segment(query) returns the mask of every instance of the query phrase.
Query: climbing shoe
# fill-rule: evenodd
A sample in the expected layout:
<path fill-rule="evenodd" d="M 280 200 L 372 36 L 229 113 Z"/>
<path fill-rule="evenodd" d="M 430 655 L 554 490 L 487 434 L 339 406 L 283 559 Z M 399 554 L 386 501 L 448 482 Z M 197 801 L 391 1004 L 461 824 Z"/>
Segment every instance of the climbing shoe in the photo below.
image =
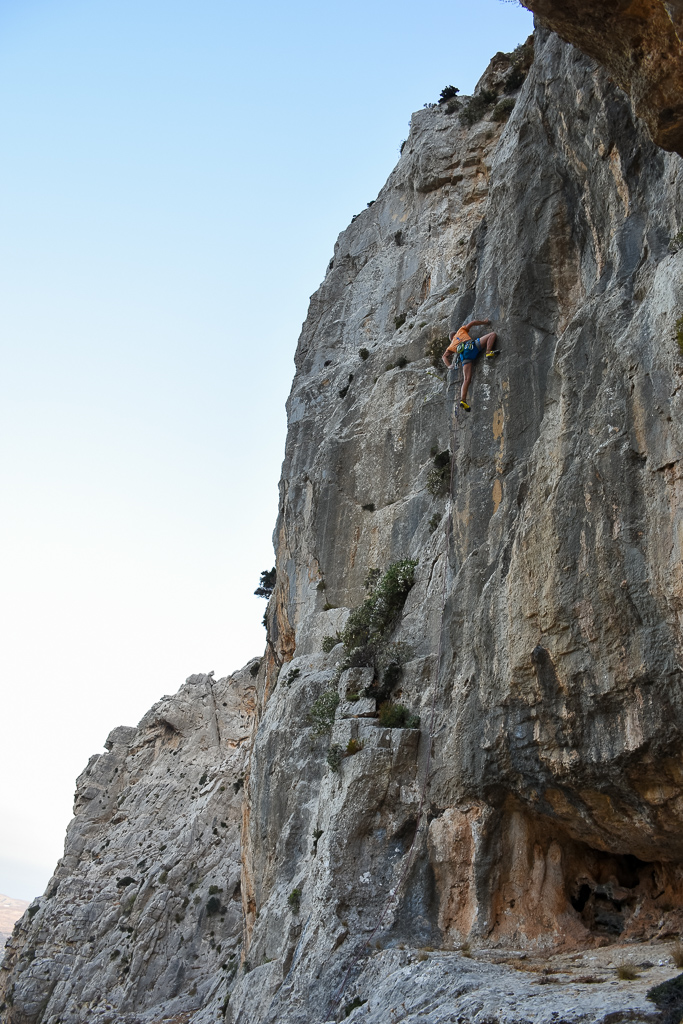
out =
<path fill-rule="evenodd" d="M 465 411 L 469 412 L 470 410 L 470 405 L 465 401 L 464 400 L 460 400 L 460 405 Z"/>
<path fill-rule="evenodd" d="M 498 353 L 494 350 L 491 351 L 486 353 L 485 358 L 489 360 L 493 360 L 497 355 Z"/>

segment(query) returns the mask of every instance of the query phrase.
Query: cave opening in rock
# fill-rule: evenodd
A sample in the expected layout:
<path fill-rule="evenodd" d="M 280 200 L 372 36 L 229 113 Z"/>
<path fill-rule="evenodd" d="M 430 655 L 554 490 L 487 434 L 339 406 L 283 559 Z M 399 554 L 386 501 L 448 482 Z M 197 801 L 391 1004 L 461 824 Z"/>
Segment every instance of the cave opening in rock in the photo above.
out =
<path fill-rule="evenodd" d="M 614 854 L 593 849 L 577 843 L 568 855 L 566 868 L 567 894 L 572 906 L 590 933 L 615 940 L 633 927 L 633 919 L 639 917 L 646 906 L 661 913 L 667 913 L 677 901 L 672 893 L 665 882 L 663 867 L 660 863 L 643 861 L 631 854 Z"/>

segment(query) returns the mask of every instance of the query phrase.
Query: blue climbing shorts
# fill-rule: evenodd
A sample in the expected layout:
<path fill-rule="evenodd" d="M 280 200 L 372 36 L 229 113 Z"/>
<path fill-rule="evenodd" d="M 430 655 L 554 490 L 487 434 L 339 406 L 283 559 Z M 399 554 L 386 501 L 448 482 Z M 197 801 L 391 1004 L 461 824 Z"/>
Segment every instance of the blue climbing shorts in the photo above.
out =
<path fill-rule="evenodd" d="M 467 343 L 465 348 L 459 358 L 460 358 L 461 363 L 470 362 L 474 361 L 480 354 L 483 349 L 483 347 L 479 339 L 473 339 L 471 342 Z"/>

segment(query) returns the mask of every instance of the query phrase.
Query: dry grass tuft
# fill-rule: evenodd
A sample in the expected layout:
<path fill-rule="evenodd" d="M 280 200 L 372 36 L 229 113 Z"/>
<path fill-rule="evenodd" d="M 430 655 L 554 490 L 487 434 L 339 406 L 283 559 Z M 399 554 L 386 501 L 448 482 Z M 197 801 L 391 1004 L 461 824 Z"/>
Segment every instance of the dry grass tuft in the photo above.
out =
<path fill-rule="evenodd" d="M 618 978 L 621 980 L 634 980 L 639 977 L 639 973 L 635 965 L 626 963 L 618 966 L 617 971 Z"/>

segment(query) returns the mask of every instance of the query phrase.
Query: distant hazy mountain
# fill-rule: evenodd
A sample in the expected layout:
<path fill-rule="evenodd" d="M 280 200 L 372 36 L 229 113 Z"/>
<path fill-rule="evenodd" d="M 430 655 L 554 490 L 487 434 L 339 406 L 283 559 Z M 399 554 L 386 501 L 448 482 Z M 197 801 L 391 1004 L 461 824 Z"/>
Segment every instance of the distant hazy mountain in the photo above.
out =
<path fill-rule="evenodd" d="M 27 901 L 13 898 L 0 894 L 0 950 L 2 950 L 13 929 L 15 922 L 23 915 L 29 904 Z"/>

